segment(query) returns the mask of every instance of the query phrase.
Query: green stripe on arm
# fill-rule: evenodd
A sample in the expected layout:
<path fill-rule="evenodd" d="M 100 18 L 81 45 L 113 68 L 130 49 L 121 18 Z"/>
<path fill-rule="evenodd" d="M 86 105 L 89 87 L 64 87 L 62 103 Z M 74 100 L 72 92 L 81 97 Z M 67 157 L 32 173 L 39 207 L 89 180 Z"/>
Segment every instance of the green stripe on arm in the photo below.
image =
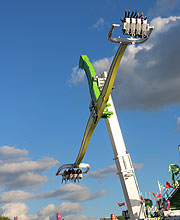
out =
<path fill-rule="evenodd" d="M 84 69 L 85 72 L 88 80 L 89 88 L 91 97 L 94 101 L 95 103 L 99 97 L 100 93 L 97 82 L 93 79 L 96 77 L 96 74 L 93 66 L 89 60 L 90 59 L 86 56 L 88 55 L 81 55 L 80 57 L 79 64 L 79 68 Z"/>

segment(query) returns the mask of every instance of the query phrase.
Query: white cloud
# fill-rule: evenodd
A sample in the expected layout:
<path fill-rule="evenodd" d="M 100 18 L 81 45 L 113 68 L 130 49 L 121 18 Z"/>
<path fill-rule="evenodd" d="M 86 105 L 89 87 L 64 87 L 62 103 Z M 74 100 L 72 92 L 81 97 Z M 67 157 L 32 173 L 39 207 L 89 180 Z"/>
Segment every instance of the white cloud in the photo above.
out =
<path fill-rule="evenodd" d="M 112 59 L 113 58 L 103 58 L 103 59 L 95 61 L 92 64 L 93 66 L 97 75 L 98 75 L 103 72 L 108 70 L 110 66 Z M 84 70 L 80 69 L 76 66 L 77 67 L 73 67 L 71 76 L 69 82 L 70 85 L 75 85 L 79 83 L 84 82 L 85 78 L 85 74 Z"/>
<path fill-rule="evenodd" d="M 177 120 L 177 127 L 179 131 L 180 129 L 180 117 L 178 117 Z"/>
<path fill-rule="evenodd" d="M 56 214 L 54 213 L 61 213 L 61 215 L 64 219 L 69 220 L 75 219 L 82 220 L 97 220 L 97 218 L 93 217 L 88 217 L 84 215 L 81 214 L 81 213 L 85 208 L 86 207 L 82 206 L 78 203 L 66 203 L 64 202 L 57 206 L 56 206 L 53 204 L 49 204 L 49 205 L 45 207 L 41 210 L 37 212 L 37 220 L 45 220 L 43 219 L 52 220 L 56 220 Z"/>
<path fill-rule="evenodd" d="M 55 206 L 54 204 L 49 204 L 40 210 L 34 215 L 28 215 L 28 213 L 29 207 L 24 203 L 13 203 L 7 204 L 1 207 L 0 210 L 0 215 L 6 216 L 11 218 L 12 220 L 16 216 L 18 216 L 18 219 L 29 220 L 56 220 L 56 214 L 61 212 L 61 216 L 65 218 L 67 220 L 75 219 L 82 220 L 97 220 L 97 218 L 92 216 L 93 217 L 88 217 L 82 214 L 82 211 L 86 208 L 78 203 L 66 203 L 64 202 L 59 205 Z"/>
<path fill-rule="evenodd" d="M 152 20 L 151 25 L 156 26 L 149 40 L 144 44 L 136 46 L 130 45 L 128 46 L 124 55 L 117 74 L 115 82 L 115 89 L 112 94 L 115 92 L 116 94 L 114 98 L 117 106 L 121 110 L 136 110 L 147 111 L 158 110 L 173 104 L 180 105 L 180 76 L 179 74 L 180 64 L 179 60 L 180 48 L 179 40 L 180 36 L 180 16 L 171 16 L 166 18 L 157 17 Z M 108 71 L 112 58 L 104 58 L 93 63 L 97 74 L 104 71 Z M 85 78 L 82 78 L 78 82 L 80 81 Z"/>
<path fill-rule="evenodd" d="M 14 147 L 8 146 L 3 146 L 1 147 L 0 148 L 0 157 L 1 161 L 7 161 L 5 162 L 10 161 L 18 161 L 26 159 L 27 160 L 26 156 L 28 155 L 28 151 L 24 149 L 18 149 Z"/>
<path fill-rule="evenodd" d="M 170 28 L 174 27 L 175 28 L 178 24 L 177 22 L 180 18 L 180 16 L 171 16 L 167 18 L 163 18 L 159 16 L 159 17 L 154 18 L 151 22 L 151 25 L 155 27 L 155 33 L 157 34 L 159 32 L 168 32 Z"/>
<path fill-rule="evenodd" d="M 101 181 L 105 178 L 111 175 L 114 175 L 115 176 L 117 172 L 117 170 L 116 165 L 112 165 L 107 168 L 102 169 L 95 171 L 92 172 L 87 174 L 88 179 L 89 178 L 93 178 Z M 135 170 L 139 170 L 143 168 L 143 164 L 141 163 L 133 163 L 133 166 Z"/>
<path fill-rule="evenodd" d="M 50 158 L 46 157 L 42 159 L 37 161 L 26 161 L 18 163 L 5 163 L 4 165 L 0 166 L 0 174 L 7 173 L 11 174 L 16 173 L 22 173 L 30 171 L 35 171 L 42 172 L 46 170 L 48 168 L 50 168 L 54 166 L 59 162 L 53 158 Z"/>
<path fill-rule="evenodd" d="M 23 202 L 22 201 L 28 200 L 43 199 L 55 198 L 59 200 L 65 200 L 75 202 L 83 202 L 88 200 L 92 200 L 102 196 L 106 194 L 107 192 L 104 190 L 100 190 L 96 192 L 92 193 L 91 193 L 87 187 L 83 185 L 79 185 L 71 183 L 62 186 L 54 190 L 42 193 L 31 193 L 20 190 L 4 192 L 1 195 L 0 199 L 0 203 Z"/>
<path fill-rule="evenodd" d="M 92 29 L 100 29 L 103 25 L 104 27 L 104 19 L 102 17 L 98 19 L 96 23 L 91 26 Z"/>
<path fill-rule="evenodd" d="M 180 104 L 180 98 L 178 95 L 180 92 L 180 86 L 179 88 L 180 80 L 179 70 L 180 66 L 179 59 L 180 46 L 178 42 L 180 35 L 180 22 L 179 17 L 169 17 L 168 19 L 158 18 L 159 23 L 156 31 L 156 26 L 151 38 L 141 47 L 141 50 L 138 50 L 139 46 L 128 46 L 133 48 L 134 54 L 129 60 L 127 59 L 132 53 L 129 48 L 127 50 L 120 65 L 120 70 L 118 71 L 117 78 L 115 82 L 116 92 L 115 100 L 118 104 L 119 109 L 124 110 L 137 110 L 148 111 L 157 110 L 165 107 L 172 104 Z M 171 32 L 175 29 L 177 33 L 173 36 Z M 156 19 L 151 22 L 154 23 Z"/>
<path fill-rule="evenodd" d="M 141 163 L 133 163 L 133 166 L 135 170 L 139 170 L 143 168 L 143 164 Z"/>
<path fill-rule="evenodd" d="M 63 217 L 67 220 L 77 219 L 80 220 L 99 220 L 99 218 L 92 216 L 89 217 L 81 214 L 76 215 L 78 214 L 74 215 L 68 215 Z"/>
<path fill-rule="evenodd" d="M 48 178 L 46 176 L 42 176 L 37 174 L 33 172 L 23 172 L 25 173 L 15 175 L 15 173 L 10 177 L 7 175 L 6 174 L 4 179 L 0 181 L 1 182 L 5 185 L 6 188 L 10 190 L 11 189 L 33 189 L 38 187 L 48 181 Z"/>
<path fill-rule="evenodd" d="M 104 190 L 100 190 L 94 193 L 91 193 L 87 187 L 83 185 L 79 185 L 71 183 L 62 186 L 53 191 L 48 192 L 41 195 L 40 197 L 43 198 L 57 198 L 61 200 L 66 200 L 74 202 L 81 202 L 94 199 L 104 195 L 107 192 Z"/>
<path fill-rule="evenodd" d="M 115 165 L 112 165 L 107 168 L 101 169 L 96 171 L 90 172 L 92 173 L 87 174 L 87 177 L 93 178 L 101 180 L 106 177 L 110 175 L 111 174 L 115 175 L 113 174 L 115 174 L 117 170 Z"/>
<path fill-rule="evenodd" d="M 16 189 L 31 189 L 39 186 L 48 181 L 47 177 L 43 175 L 38 174 L 44 172 L 48 169 L 54 166 L 59 162 L 53 158 L 50 158 L 46 157 L 40 160 L 36 161 L 31 161 L 27 159 L 28 151 L 24 149 L 24 150 L 8 146 L 3 146 L 1 147 L 0 148 L 0 158 L 1 162 L 0 167 L 0 183 L 1 187 L 9 190 Z"/>
<path fill-rule="evenodd" d="M 74 85 L 84 81 L 85 77 L 85 75 L 84 70 L 80 69 L 76 66 L 77 67 L 73 67 L 71 77 L 69 81 L 69 85 Z"/>
<path fill-rule="evenodd" d="M 97 74 L 98 75 L 101 73 L 105 72 L 103 71 L 108 71 L 110 67 L 112 61 L 112 57 L 110 58 L 104 58 L 100 60 L 95 61 L 93 62 L 93 66 L 95 70 L 95 71 Z"/>
<path fill-rule="evenodd" d="M 172 11 L 180 5 L 180 1 L 178 0 L 157 0 L 156 3 L 155 7 L 150 9 L 148 14 L 151 16 L 166 15 L 167 15 L 167 13 Z"/>
<path fill-rule="evenodd" d="M 14 191 L 10 191 L 1 193 L 0 199 L 0 203 L 14 203 L 21 202 L 25 200 L 30 200 L 34 198 L 36 196 L 32 193 L 26 192 L 20 190 L 16 190 Z"/>
<path fill-rule="evenodd" d="M 56 209 L 55 205 L 53 204 L 49 204 L 49 205 L 45 207 L 44 206 L 42 210 L 38 211 L 38 214 L 37 214 L 40 219 L 43 217 L 46 217 L 55 213 Z"/>
<path fill-rule="evenodd" d="M 80 212 L 82 211 L 86 208 L 83 206 L 82 206 L 78 203 L 66 203 L 65 202 L 61 203 L 57 208 L 57 212 L 59 209 L 60 214 L 61 212 L 63 216 L 64 215 Z"/>
<path fill-rule="evenodd" d="M 19 218 L 17 219 L 30 220 L 30 219 L 27 215 L 27 213 L 29 209 L 27 205 L 23 203 L 12 203 L 10 204 L 5 204 L 2 208 L 1 206 L 0 211 L 1 215 L 8 217 L 10 217 L 12 219 L 17 216 Z"/>

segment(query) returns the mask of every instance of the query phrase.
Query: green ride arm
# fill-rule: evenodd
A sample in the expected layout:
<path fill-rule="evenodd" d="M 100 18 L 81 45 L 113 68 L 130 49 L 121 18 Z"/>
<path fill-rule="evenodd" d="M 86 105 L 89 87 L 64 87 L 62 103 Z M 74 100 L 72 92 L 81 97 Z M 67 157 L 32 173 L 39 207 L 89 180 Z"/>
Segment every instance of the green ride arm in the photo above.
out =
<path fill-rule="evenodd" d="M 81 145 L 78 155 L 74 164 L 74 167 L 78 167 L 82 160 L 85 154 L 92 135 L 95 128 L 103 114 L 104 110 L 106 107 L 109 97 L 111 93 L 115 78 L 121 59 L 124 53 L 127 46 L 126 44 L 121 44 L 114 58 L 109 71 L 108 74 L 105 84 L 102 91 L 99 96 L 96 102 L 95 101 L 95 105 L 98 111 L 98 116 L 96 124 L 94 124 L 93 120 L 91 115 L 90 115 L 86 126 Z M 95 72 L 91 74 L 94 76 L 94 75 Z M 88 67 L 88 71 L 90 71 Z"/>
<path fill-rule="evenodd" d="M 112 90 L 113 86 L 117 71 L 123 55 L 126 49 L 127 45 L 128 44 L 121 44 L 114 58 L 109 70 L 106 81 L 100 96 L 99 97 L 95 105 L 98 110 L 98 115 L 102 115 L 107 103 Z"/>
<path fill-rule="evenodd" d="M 89 58 L 85 55 L 81 55 L 80 57 L 79 64 L 79 68 L 84 69 L 85 72 L 87 77 L 89 86 L 90 94 L 91 98 L 93 99 L 94 103 L 96 102 L 100 95 L 100 91 L 98 87 L 98 85 L 96 79 L 96 74 L 93 66 L 89 60 Z"/>

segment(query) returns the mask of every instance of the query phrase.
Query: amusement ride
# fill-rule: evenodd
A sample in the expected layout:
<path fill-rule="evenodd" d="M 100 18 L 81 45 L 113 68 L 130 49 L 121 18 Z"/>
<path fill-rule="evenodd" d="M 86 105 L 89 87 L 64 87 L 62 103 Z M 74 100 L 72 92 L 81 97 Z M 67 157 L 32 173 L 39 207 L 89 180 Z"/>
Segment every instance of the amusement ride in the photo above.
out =
<path fill-rule="evenodd" d="M 112 100 L 111 93 L 118 68 L 125 50 L 129 44 L 142 44 L 148 40 L 154 28 L 155 27 L 148 25 L 147 18 L 133 10 L 132 12 L 125 10 L 125 14 L 124 18 L 121 18 L 122 24 L 112 24 L 111 28 L 108 34 L 108 41 L 115 43 L 120 44 L 112 62 L 108 73 L 105 72 L 98 76 L 96 74 L 92 64 L 86 55 L 80 55 L 79 67 L 85 71 L 88 82 L 91 99 L 90 105 L 89 106 L 90 114 L 84 133 L 80 149 L 77 158 L 73 164 L 67 164 L 60 166 L 56 174 L 62 176 L 62 182 L 72 181 L 77 182 L 89 171 L 90 165 L 86 163 L 81 163 L 85 154 L 92 135 L 100 119 L 104 117 L 114 153 L 114 158 L 124 195 L 127 207 L 128 210 L 122 212 L 124 219 L 132 220 L 139 219 L 167 219 L 180 220 L 180 189 L 179 185 L 176 185 L 177 188 L 168 195 L 166 194 L 159 199 L 154 207 L 154 213 L 152 213 L 152 201 L 149 199 L 143 199 L 140 192 L 131 160 L 130 156 L 127 152 L 114 105 Z M 112 35 L 115 28 L 122 28 L 123 35 L 128 35 L 125 38 L 121 36 L 114 38 Z M 170 203 L 175 205 L 171 207 Z M 172 172 L 173 174 L 173 167 Z"/>

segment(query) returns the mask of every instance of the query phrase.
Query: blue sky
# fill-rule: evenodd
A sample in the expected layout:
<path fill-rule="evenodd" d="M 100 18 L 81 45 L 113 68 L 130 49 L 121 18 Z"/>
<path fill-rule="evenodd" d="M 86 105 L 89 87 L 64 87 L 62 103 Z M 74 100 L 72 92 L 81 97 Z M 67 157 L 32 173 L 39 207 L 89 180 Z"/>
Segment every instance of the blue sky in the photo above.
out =
<path fill-rule="evenodd" d="M 92 166 L 89 176 L 83 178 L 80 184 L 71 184 L 61 185 L 61 180 L 55 176 L 57 168 L 62 164 L 75 162 L 89 114 L 89 106 L 90 98 L 88 86 L 83 71 L 78 71 L 78 63 L 80 54 L 86 54 L 94 65 L 97 74 L 108 69 L 117 48 L 118 47 L 107 40 L 107 35 L 112 23 L 119 23 L 124 14 L 125 8 L 138 10 L 148 16 L 150 23 L 155 26 L 152 36 L 145 44 L 137 46 L 128 46 L 117 75 L 115 82 L 115 89 L 112 94 L 126 145 L 135 167 L 138 183 L 143 195 L 152 191 L 158 192 L 157 181 L 163 182 L 172 180 L 167 168 L 171 162 L 178 164 L 180 159 L 177 147 L 180 143 L 180 76 L 179 72 L 180 66 L 179 58 L 180 48 L 179 40 L 180 34 L 180 0 L 129 1 L 125 2 L 114 0 L 69 1 L 45 0 L 17 1 L 8 0 L 0 2 L 0 101 L 0 118 L 0 215 L 17 216 L 24 220 L 53 220 L 55 212 L 61 212 L 66 220 L 74 219 L 83 220 L 96 220 L 114 213 L 119 216 L 122 210 L 117 206 L 116 202 L 124 202 L 120 182 L 115 172 L 112 150 L 104 120 L 100 121 L 93 135 L 83 162 L 87 162 Z"/>

